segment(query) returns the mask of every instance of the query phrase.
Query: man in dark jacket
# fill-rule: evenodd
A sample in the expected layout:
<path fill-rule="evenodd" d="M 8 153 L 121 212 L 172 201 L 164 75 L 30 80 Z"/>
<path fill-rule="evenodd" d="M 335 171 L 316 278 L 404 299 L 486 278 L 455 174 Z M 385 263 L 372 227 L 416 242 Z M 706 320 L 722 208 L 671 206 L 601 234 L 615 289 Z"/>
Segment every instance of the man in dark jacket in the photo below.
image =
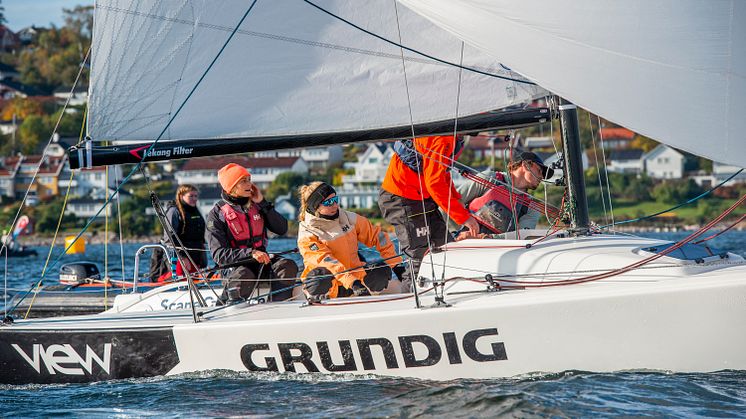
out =
<path fill-rule="evenodd" d="M 242 261 L 247 261 L 233 270 L 226 279 L 226 290 L 223 298 L 233 301 L 249 298 L 254 290 L 259 279 L 271 280 L 271 287 L 273 291 L 293 285 L 298 272 L 298 266 L 291 260 L 276 256 L 272 257 L 266 253 L 267 231 L 280 235 L 286 234 L 288 227 L 288 221 L 275 210 L 273 204 L 265 200 L 260 190 L 252 183 L 249 171 L 245 168 L 231 162 L 218 171 L 218 180 L 223 190 L 222 197 L 207 215 L 206 238 L 213 260 L 220 266 Z M 292 294 L 291 289 L 272 296 L 274 300 L 288 299 Z"/>

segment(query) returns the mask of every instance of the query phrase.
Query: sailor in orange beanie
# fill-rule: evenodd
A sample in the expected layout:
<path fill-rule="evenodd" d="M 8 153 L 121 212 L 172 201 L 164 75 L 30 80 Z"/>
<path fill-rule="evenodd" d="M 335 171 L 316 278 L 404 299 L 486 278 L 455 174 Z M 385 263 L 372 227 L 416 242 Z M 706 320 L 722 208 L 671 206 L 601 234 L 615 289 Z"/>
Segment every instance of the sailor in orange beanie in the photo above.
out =
<path fill-rule="evenodd" d="M 244 177 L 248 177 L 250 180 L 250 173 L 246 168 L 235 163 L 230 163 L 222 167 L 218 172 L 218 181 L 225 192 L 232 193 L 234 188 Z"/>
<path fill-rule="evenodd" d="M 221 196 L 207 216 L 206 237 L 213 260 L 220 266 L 241 263 L 225 278 L 226 288 L 222 301 L 238 302 L 251 297 L 259 280 L 271 280 L 271 290 L 288 289 L 272 296 L 274 300 L 288 299 L 293 292 L 288 288 L 293 285 L 299 267 L 291 260 L 267 254 L 268 231 L 282 236 L 287 233 L 288 221 L 274 209 L 273 204 L 265 199 L 261 191 L 251 180 L 251 175 L 246 168 L 234 163 L 230 163 L 218 170 L 218 180 L 223 190 Z"/>

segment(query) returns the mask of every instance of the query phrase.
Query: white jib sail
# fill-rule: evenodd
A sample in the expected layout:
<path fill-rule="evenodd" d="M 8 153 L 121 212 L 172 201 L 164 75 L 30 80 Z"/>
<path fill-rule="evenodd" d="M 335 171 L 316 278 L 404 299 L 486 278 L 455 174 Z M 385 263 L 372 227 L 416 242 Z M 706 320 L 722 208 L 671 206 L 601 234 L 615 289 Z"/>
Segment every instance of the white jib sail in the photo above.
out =
<path fill-rule="evenodd" d="M 490 0 L 399 0 L 405 5 L 474 46 L 497 57 L 506 65 L 551 91 L 607 119 L 664 143 L 713 160 L 742 167 L 746 166 L 746 119 L 739 104 L 746 98 L 746 2 L 739 0 L 576 0 L 571 2 Z"/>
<path fill-rule="evenodd" d="M 164 135 L 163 139 L 197 139 L 336 132 L 406 125 L 410 123 L 410 111 L 400 49 L 351 26 L 302 1 L 259 1 L 211 70 Z M 98 140 L 151 140 L 157 137 L 200 78 L 252 2 L 244 0 L 138 1 L 122 0 L 96 0 L 91 78 L 89 135 Z M 398 42 L 398 22 L 404 45 L 453 63 L 460 63 L 462 41 L 399 4 L 397 21 L 395 2 L 382 0 L 360 2 L 320 0 L 314 3 L 380 36 Z M 418 123 L 455 118 L 459 69 L 404 51 L 413 123 Z M 539 87 L 463 71 L 458 115 L 463 116 L 513 105 L 547 93 Z M 503 76 L 522 79 L 491 56 L 467 45 L 464 50 L 463 65 Z"/>

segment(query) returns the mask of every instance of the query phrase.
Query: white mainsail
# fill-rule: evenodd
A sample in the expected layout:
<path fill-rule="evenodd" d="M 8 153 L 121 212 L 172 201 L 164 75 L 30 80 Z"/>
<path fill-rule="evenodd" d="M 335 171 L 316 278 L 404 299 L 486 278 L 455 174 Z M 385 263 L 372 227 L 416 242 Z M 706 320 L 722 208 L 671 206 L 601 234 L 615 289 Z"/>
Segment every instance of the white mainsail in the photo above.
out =
<path fill-rule="evenodd" d="M 716 161 L 746 167 L 746 121 L 738 104 L 746 95 L 746 2 L 739 0 L 712 1 L 708 0 L 584 0 L 565 2 L 543 0 L 527 2 L 503 0 L 399 0 L 403 4 L 472 45 L 499 58 L 506 65 L 551 91 L 609 120 L 672 146 Z"/>
<path fill-rule="evenodd" d="M 178 139 L 222 138 L 335 132 L 409 125 L 411 100 L 412 123 L 421 123 L 455 118 L 459 92 L 459 69 L 405 50 L 409 100 L 399 48 L 351 26 L 302 1 L 258 1 L 197 90 L 163 136 L 163 140 Z M 90 95 L 89 135 L 98 140 L 154 140 L 198 81 L 252 2 L 243 0 L 215 1 L 202 0 L 156 1 L 97 0 L 96 5 Z M 401 27 L 402 44 L 452 63 L 460 63 L 462 41 L 404 7 L 398 6 L 398 20 L 394 1 L 354 2 L 327 0 L 316 2 L 319 6 L 391 41 L 398 42 Z M 547 93 L 538 86 L 463 71 L 460 92 L 459 117 L 522 103 Z M 523 79 L 491 56 L 467 45 L 464 50 L 463 65 L 507 77 Z"/>

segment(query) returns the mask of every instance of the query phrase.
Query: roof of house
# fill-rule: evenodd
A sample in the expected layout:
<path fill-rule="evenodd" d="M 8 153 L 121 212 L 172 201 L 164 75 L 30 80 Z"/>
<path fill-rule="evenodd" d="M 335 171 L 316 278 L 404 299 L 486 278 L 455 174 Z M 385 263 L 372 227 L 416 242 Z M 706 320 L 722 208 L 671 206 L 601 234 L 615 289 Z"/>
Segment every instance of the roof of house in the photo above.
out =
<path fill-rule="evenodd" d="M 4 86 L 9 89 L 20 92 L 28 96 L 38 96 L 43 95 L 43 92 L 31 86 L 28 86 L 14 80 L 5 79 L 5 80 L 0 81 L 0 86 Z"/>
<path fill-rule="evenodd" d="M 243 156 L 227 156 L 225 157 L 197 158 L 188 160 L 181 169 L 181 171 L 202 170 L 217 170 L 230 163 L 235 163 L 246 167 L 250 172 L 252 168 L 288 168 L 293 166 L 300 157 L 282 157 L 260 158 L 251 158 Z"/>
<path fill-rule="evenodd" d="M 390 149 L 390 145 L 386 143 L 374 143 L 373 146 L 374 146 L 378 149 L 381 154 L 385 154 L 388 149 L 389 147 Z"/>
<path fill-rule="evenodd" d="M 502 149 L 507 148 L 508 143 L 502 141 L 502 137 L 490 135 L 485 135 L 482 134 L 478 135 L 469 137 L 468 148 L 475 150 L 486 150 L 492 148 L 491 140 L 495 138 L 494 145 L 495 149 Z"/>
<path fill-rule="evenodd" d="M 683 152 L 681 152 L 672 147 L 670 147 L 664 144 L 660 144 L 648 152 L 644 154 L 643 159 L 651 159 L 656 157 L 662 153 L 669 150 L 673 151 L 677 154 L 683 158 L 687 158 L 686 157 Z"/>
<path fill-rule="evenodd" d="M 215 186 L 210 186 L 198 185 L 199 193 L 199 199 L 221 199 L 222 188 Z"/>
<path fill-rule="evenodd" d="M 17 73 L 17 69 L 14 67 L 10 65 L 4 63 L 0 63 L 0 72 L 4 72 L 8 73 L 15 72 Z"/>
<path fill-rule="evenodd" d="M 72 88 L 71 86 L 62 86 L 57 88 L 52 92 L 55 94 L 63 93 L 65 94 L 69 94 Z M 88 86 L 80 85 L 74 87 L 73 93 L 83 93 L 88 91 Z"/>
<path fill-rule="evenodd" d="M 606 128 L 600 128 L 600 134 L 604 140 L 611 139 L 632 139 L 636 136 L 634 132 L 625 128 L 615 128 L 610 127 Z"/>
<path fill-rule="evenodd" d="M 641 149 L 624 149 L 622 150 L 613 150 L 609 155 L 609 161 L 622 161 L 635 160 L 639 160 L 645 152 Z"/>

